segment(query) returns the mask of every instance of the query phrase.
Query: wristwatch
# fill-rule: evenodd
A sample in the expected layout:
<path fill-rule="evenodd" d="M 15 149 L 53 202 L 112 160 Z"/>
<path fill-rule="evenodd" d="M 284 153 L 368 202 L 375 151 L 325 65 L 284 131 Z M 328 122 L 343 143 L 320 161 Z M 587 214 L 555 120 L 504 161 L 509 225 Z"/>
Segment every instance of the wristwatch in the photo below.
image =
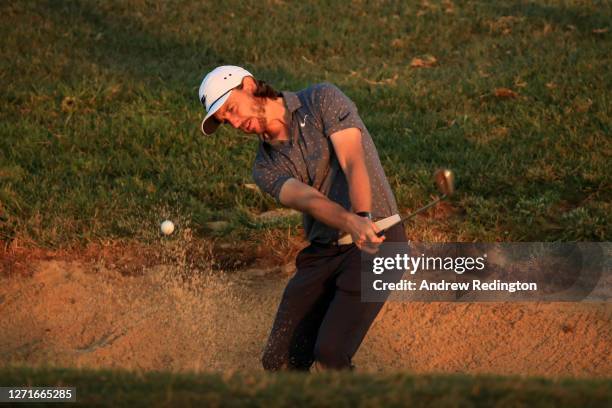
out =
<path fill-rule="evenodd" d="M 372 220 L 372 214 L 370 212 L 364 211 L 359 211 L 361 212 L 357 212 L 356 215 L 367 218 L 371 220 Z"/>

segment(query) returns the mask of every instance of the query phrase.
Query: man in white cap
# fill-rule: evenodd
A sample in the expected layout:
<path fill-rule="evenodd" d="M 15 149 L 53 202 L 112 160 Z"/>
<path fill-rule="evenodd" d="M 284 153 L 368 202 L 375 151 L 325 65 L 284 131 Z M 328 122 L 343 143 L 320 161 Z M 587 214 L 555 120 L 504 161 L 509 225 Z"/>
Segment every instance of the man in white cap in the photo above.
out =
<path fill-rule="evenodd" d="M 311 245 L 301 250 L 296 259 L 296 272 L 285 288 L 262 359 L 263 368 L 274 371 L 282 369 L 309 370 L 314 363 L 316 368 L 339 369 L 353 369 L 351 360 L 382 306 L 380 302 L 361 302 L 361 250 L 372 254 L 385 239 L 389 242 L 407 242 L 401 222 L 378 237 L 379 230 L 373 221 L 399 213 L 396 203 L 369 132 L 359 117 L 355 104 L 334 85 L 327 83 L 316 84 L 298 92 L 279 92 L 244 69 L 236 66 L 220 66 L 206 75 L 199 89 L 199 98 L 207 112 L 200 128 L 205 135 L 211 135 L 220 124 L 227 124 L 246 133 L 258 135 L 260 141 L 253 167 L 253 178 L 261 190 L 271 195 L 279 204 L 302 211 L 305 234 Z M 337 241 L 343 233 L 351 234 L 354 244 L 342 245 Z"/>

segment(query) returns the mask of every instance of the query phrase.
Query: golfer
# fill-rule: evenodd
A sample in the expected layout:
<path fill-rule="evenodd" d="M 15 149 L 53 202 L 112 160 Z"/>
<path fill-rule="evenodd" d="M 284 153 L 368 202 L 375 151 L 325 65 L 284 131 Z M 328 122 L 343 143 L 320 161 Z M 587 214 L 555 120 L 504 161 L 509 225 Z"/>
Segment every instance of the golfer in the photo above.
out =
<path fill-rule="evenodd" d="M 395 199 L 382 167 L 372 138 L 359 116 L 355 104 L 337 87 L 328 83 L 317 84 L 297 92 L 279 92 L 241 67 L 221 66 L 206 74 L 199 89 L 199 99 L 207 111 L 200 128 L 205 135 L 210 135 L 222 124 L 228 124 L 245 133 L 257 135 L 259 143 L 252 170 L 253 178 L 261 190 L 271 195 L 278 203 L 302 212 L 305 233 L 310 244 L 299 253 L 296 259 L 297 270 L 286 286 L 262 358 L 263 367 L 267 370 L 294 370 L 327 369 L 353 369 L 352 359 L 383 304 L 361 302 L 360 270 L 361 251 L 376 252 L 381 242 L 407 242 L 401 222 L 390 228 L 379 238 L 375 221 L 398 213 Z M 354 244 L 339 245 L 338 238 L 347 233 L 352 236 Z"/>

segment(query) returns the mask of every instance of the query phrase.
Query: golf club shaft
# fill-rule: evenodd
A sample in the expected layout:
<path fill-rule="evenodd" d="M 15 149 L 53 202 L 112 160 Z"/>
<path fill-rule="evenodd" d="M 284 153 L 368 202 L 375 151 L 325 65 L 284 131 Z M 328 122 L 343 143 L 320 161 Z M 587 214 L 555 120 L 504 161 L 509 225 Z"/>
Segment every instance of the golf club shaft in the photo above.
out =
<path fill-rule="evenodd" d="M 447 197 L 445 193 L 442 196 L 422 207 L 407 215 L 403 217 L 397 222 L 386 229 L 382 230 L 376 234 L 378 235 L 376 236 L 383 236 L 386 231 L 389 228 L 405 221 L 411 218 L 412 218 L 422 212 L 435 205 L 439 202 Z"/>

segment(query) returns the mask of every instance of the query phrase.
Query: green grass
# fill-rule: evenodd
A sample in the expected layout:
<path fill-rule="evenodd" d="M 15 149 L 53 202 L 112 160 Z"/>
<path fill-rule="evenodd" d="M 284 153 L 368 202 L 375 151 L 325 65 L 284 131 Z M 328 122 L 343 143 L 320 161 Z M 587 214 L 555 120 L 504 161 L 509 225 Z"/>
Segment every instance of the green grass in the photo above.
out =
<path fill-rule="evenodd" d="M 429 177 L 436 167 L 447 166 L 456 170 L 458 194 L 452 203 L 460 212 L 447 220 L 420 222 L 410 228 L 410 236 L 427 239 L 431 228 L 443 231 L 446 241 L 499 241 L 610 240 L 612 184 L 608 169 L 612 152 L 610 133 L 612 75 L 609 68 L 610 32 L 592 31 L 611 28 L 612 6 L 606 1 L 483 2 L 473 1 L 437 2 L 395 1 L 350 5 L 343 1 L 308 2 L 231 0 L 222 2 L 26 1 L 2 3 L 0 82 L 3 97 L 0 103 L 0 240 L 23 238 L 48 246 L 113 238 L 151 239 L 163 217 L 187 219 L 201 237 L 216 233 L 206 230 L 207 221 L 229 220 L 229 237 L 247 237 L 265 227 L 250 216 L 275 207 L 274 201 L 241 185 L 249 182 L 257 141 L 226 128 L 212 138 L 202 138 L 198 129 L 203 112 L 195 94 L 204 73 L 220 64 L 239 64 L 281 89 L 299 90 L 315 82 L 334 82 L 354 100 L 374 140 L 402 210 L 413 209 L 429 201 L 433 190 Z M 411 59 L 427 55 L 437 57 L 437 66 L 427 69 L 410 68 Z M 503 100 L 494 96 L 495 88 L 511 88 L 520 96 Z"/>
<path fill-rule="evenodd" d="M 612 397 L 612 382 L 608 380 L 586 380 L 570 379 L 550 380 L 535 378 L 451 375 L 369 374 L 331 372 L 312 375 L 296 373 L 173 374 L 165 372 L 138 373 L 126 371 L 12 367 L 0 370 L 0 383 L 4 386 L 67 386 L 76 387 L 77 403 L 85 405 L 132 406 L 315 406 L 359 406 L 382 407 L 408 406 L 421 407 L 427 406 L 444 407 L 498 406 L 555 407 L 605 407 Z"/>

